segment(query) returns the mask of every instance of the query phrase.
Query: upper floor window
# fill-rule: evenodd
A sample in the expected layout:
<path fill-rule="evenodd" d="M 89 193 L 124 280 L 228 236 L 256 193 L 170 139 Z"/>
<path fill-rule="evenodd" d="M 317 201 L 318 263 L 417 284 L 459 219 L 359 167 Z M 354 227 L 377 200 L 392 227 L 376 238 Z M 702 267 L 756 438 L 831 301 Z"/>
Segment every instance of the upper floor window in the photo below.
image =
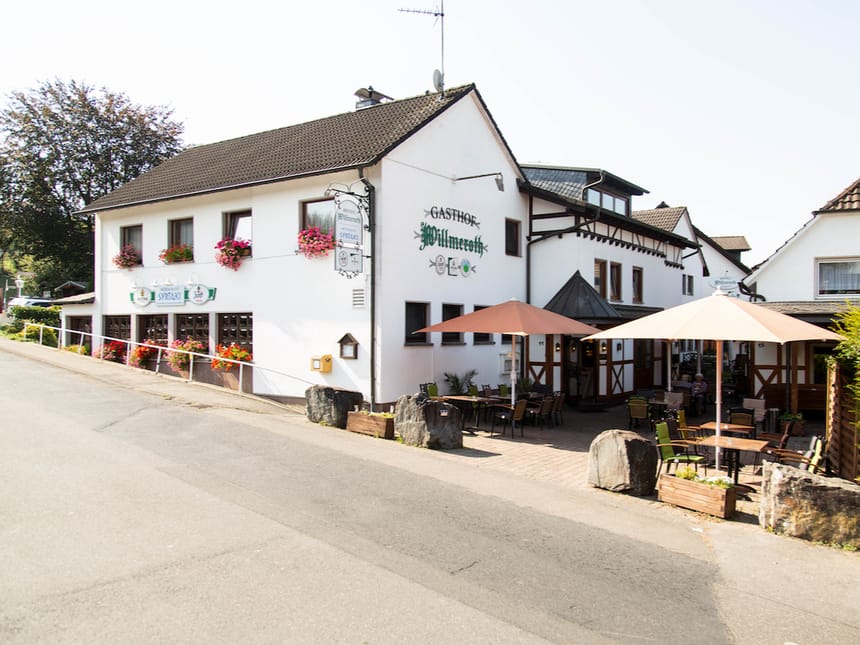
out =
<path fill-rule="evenodd" d="M 233 239 L 240 239 L 252 241 L 252 212 L 248 210 L 224 213 L 223 232 L 223 237 Z"/>
<path fill-rule="evenodd" d="M 632 276 L 633 280 L 632 287 L 632 299 L 633 303 L 639 304 L 643 303 L 643 269 L 640 267 L 633 267 L 633 271 Z"/>
<path fill-rule="evenodd" d="M 682 277 L 682 295 L 694 295 L 694 279 L 693 275 L 683 274 Z"/>
<path fill-rule="evenodd" d="M 610 265 L 610 296 L 611 300 L 618 301 L 622 300 L 622 289 L 621 285 L 622 265 L 619 263 L 612 262 Z"/>
<path fill-rule="evenodd" d="M 313 227 L 318 227 L 322 233 L 330 234 L 334 234 L 336 211 L 335 199 L 328 198 L 323 200 L 307 201 L 302 203 L 301 224 L 301 231 Z"/>
<path fill-rule="evenodd" d="M 142 225 L 136 225 L 130 226 L 121 227 L 120 231 L 121 235 L 121 247 L 132 246 L 137 251 L 138 255 L 142 255 Z"/>
<path fill-rule="evenodd" d="M 629 198 L 615 195 L 592 188 L 586 189 L 586 201 L 592 205 L 599 206 L 606 210 L 622 215 L 628 215 L 629 203 Z"/>
<path fill-rule="evenodd" d="M 834 260 L 817 260 L 817 296 L 841 295 L 851 295 L 860 294 L 860 258 L 842 258 Z"/>
<path fill-rule="evenodd" d="M 600 295 L 601 297 L 606 298 L 607 292 L 607 262 L 604 260 L 594 260 L 594 278 L 593 285 L 595 289 Z"/>
<path fill-rule="evenodd" d="M 169 223 L 169 246 L 173 247 L 182 244 L 193 247 L 193 218 L 184 218 L 186 219 L 171 220 Z"/>
<path fill-rule="evenodd" d="M 519 220 L 507 219 L 505 221 L 505 249 L 506 255 L 513 256 L 520 256 L 520 224 Z"/>
<path fill-rule="evenodd" d="M 463 315 L 463 305 L 455 304 L 442 304 L 442 316 L 443 322 Z M 463 344 L 463 334 L 459 332 L 442 332 L 442 344 Z"/>

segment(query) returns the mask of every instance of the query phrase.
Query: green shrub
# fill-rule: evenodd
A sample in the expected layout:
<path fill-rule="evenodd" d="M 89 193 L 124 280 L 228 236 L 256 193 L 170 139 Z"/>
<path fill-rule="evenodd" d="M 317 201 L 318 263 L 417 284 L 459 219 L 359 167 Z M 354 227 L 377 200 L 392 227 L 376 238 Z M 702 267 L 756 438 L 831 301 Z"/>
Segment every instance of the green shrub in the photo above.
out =
<path fill-rule="evenodd" d="M 58 347 L 58 339 L 55 330 L 48 328 L 41 328 L 34 326 L 26 326 L 26 334 L 23 330 L 17 335 L 21 338 L 19 339 L 38 343 L 40 340 L 40 331 L 41 333 L 41 344 L 47 346 L 54 347 Z"/>
<path fill-rule="evenodd" d="M 38 323 L 54 327 L 60 327 L 60 317 L 61 307 L 18 306 L 14 306 L 9 309 L 9 314 L 12 319 L 19 321 L 24 321 Z"/>

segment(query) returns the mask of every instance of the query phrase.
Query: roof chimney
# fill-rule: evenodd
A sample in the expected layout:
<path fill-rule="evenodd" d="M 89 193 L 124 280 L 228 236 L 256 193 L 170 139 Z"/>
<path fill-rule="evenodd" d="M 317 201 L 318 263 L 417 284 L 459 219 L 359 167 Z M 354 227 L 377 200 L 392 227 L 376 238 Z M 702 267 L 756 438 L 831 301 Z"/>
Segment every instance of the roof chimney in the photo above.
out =
<path fill-rule="evenodd" d="M 374 90 L 372 86 L 368 86 L 367 88 L 360 88 L 353 93 L 360 99 L 356 104 L 356 109 L 361 109 L 380 104 L 385 100 L 390 101 L 394 99 L 378 91 Z"/>

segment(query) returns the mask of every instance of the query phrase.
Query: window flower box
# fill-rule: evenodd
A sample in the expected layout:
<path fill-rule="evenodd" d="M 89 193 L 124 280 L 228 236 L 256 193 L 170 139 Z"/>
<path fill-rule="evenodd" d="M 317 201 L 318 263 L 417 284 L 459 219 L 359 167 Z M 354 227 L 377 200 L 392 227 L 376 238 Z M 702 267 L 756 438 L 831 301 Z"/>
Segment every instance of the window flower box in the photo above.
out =
<path fill-rule="evenodd" d="M 658 489 L 658 500 L 684 508 L 705 513 L 726 519 L 732 516 L 736 510 L 737 490 L 734 486 L 724 487 L 710 484 L 705 481 L 663 474 L 660 478 Z"/>
<path fill-rule="evenodd" d="M 114 265 L 121 269 L 130 269 L 141 265 L 142 261 L 140 255 L 132 244 L 122 246 L 119 253 L 111 259 Z"/>
<path fill-rule="evenodd" d="M 237 271 L 244 258 L 249 257 L 252 249 L 250 241 L 242 239 L 224 238 L 218 242 L 215 246 L 216 253 L 215 258 L 220 265 Z"/>
<path fill-rule="evenodd" d="M 394 439 L 394 420 L 393 415 L 385 413 L 355 412 L 348 412 L 347 423 L 346 430 L 379 438 L 390 439 Z"/>
<path fill-rule="evenodd" d="M 323 257 L 327 256 L 330 250 L 335 248 L 334 240 L 332 235 L 322 232 L 319 227 L 312 227 L 299 231 L 298 238 L 299 252 L 303 254 L 308 258 Z"/>
<path fill-rule="evenodd" d="M 186 244 L 179 244 L 160 251 L 159 258 L 163 263 L 168 264 L 193 261 L 193 247 Z"/>

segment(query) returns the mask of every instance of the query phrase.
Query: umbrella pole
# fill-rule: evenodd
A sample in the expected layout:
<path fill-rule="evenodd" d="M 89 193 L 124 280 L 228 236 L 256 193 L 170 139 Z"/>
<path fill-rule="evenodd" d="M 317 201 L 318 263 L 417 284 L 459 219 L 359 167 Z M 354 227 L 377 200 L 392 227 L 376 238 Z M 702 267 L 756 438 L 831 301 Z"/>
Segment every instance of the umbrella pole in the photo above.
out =
<path fill-rule="evenodd" d="M 716 419 L 716 436 L 718 441 L 721 434 L 722 402 L 722 357 L 723 341 L 719 340 L 716 343 L 716 367 L 715 386 L 716 390 L 715 397 Z M 716 469 L 719 470 L 720 466 L 720 449 L 718 445 L 715 448 L 715 455 Z"/>
<path fill-rule="evenodd" d="M 518 337 L 514 335 L 511 340 L 512 353 L 511 368 L 511 406 L 513 407 L 516 402 L 516 370 L 517 372 L 516 362 L 517 352 L 516 354 Z"/>
<path fill-rule="evenodd" d="M 672 343 L 671 339 L 666 341 L 667 355 L 666 360 L 667 364 L 667 368 L 666 372 L 667 378 L 667 390 L 672 393 L 672 382 L 671 378 L 672 366 L 671 360 L 672 350 Z"/>

